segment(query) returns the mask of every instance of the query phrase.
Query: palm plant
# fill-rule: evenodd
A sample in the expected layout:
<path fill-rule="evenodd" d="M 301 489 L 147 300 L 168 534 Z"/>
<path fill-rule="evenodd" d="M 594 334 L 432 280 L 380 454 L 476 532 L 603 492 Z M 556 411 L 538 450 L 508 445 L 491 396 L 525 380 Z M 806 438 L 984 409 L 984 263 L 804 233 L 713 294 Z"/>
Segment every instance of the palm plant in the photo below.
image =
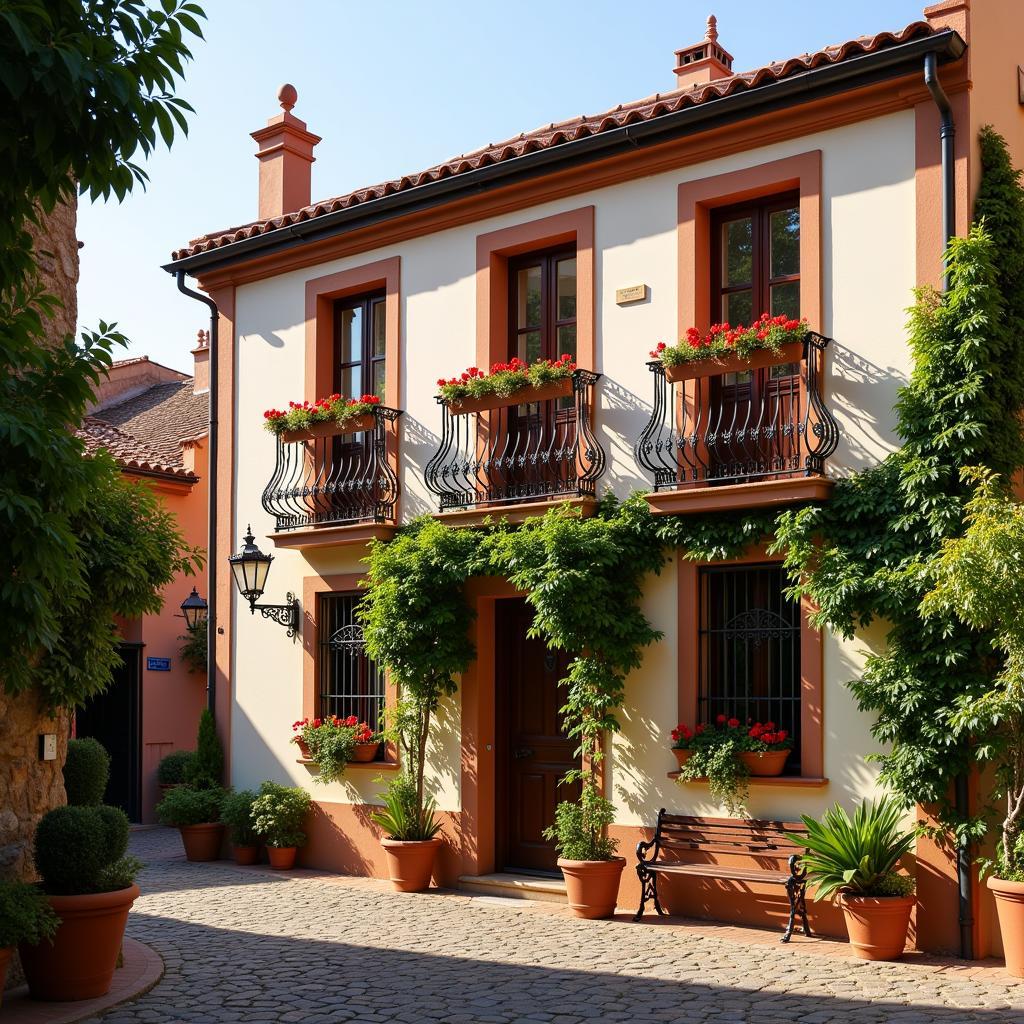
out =
<path fill-rule="evenodd" d="M 371 815 L 371 820 L 383 830 L 387 838 L 404 842 L 430 841 L 441 831 L 441 822 L 436 817 L 436 802 L 430 797 L 424 797 L 421 806 L 417 798 L 416 781 L 403 770 L 391 783 L 381 797 L 385 806 Z"/>
<path fill-rule="evenodd" d="M 807 871 L 809 884 L 815 887 L 814 900 L 832 897 L 838 893 L 860 896 L 903 896 L 912 892 L 912 880 L 897 871 L 899 860 L 913 848 L 915 833 L 902 828 L 903 809 L 895 799 L 887 797 L 877 802 L 865 801 L 858 807 L 852 819 L 842 807 L 836 805 L 826 811 L 819 822 L 807 816 L 802 816 L 808 835 L 789 834 L 789 839 L 806 848 L 803 864 Z"/>

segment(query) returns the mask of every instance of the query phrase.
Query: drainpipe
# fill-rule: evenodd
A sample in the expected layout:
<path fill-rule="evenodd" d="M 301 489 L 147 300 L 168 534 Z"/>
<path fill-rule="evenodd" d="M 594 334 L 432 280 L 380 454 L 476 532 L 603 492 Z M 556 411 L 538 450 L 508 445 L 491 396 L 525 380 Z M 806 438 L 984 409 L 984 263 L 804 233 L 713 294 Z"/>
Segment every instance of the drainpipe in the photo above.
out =
<path fill-rule="evenodd" d="M 942 209 L 944 244 L 943 283 L 946 292 L 951 288 L 950 267 L 945 255 L 950 241 L 955 236 L 955 160 L 954 155 L 955 127 L 950 101 L 939 80 L 937 72 L 937 57 L 935 53 L 927 53 L 924 58 L 924 81 L 940 114 L 940 132 L 942 191 Z M 971 862 L 971 845 L 965 837 L 957 841 L 957 868 L 959 897 L 960 956 L 965 959 L 974 959 Z M 969 792 L 967 771 L 960 771 L 954 779 L 954 803 L 957 816 L 963 822 L 969 817 Z"/>
<path fill-rule="evenodd" d="M 207 705 L 212 715 L 216 716 L 216 681 L 217 587 L 216 582 L 217 558 L 216 528 L 217 516 L 218 444 L 217 415 L 218 391 L 218 334 L 219 312 L 216 303 L 208 296 L 185 286 L 185 271 L 179 270 L 176 274 L 177 286 L 180 292 L 205 304 L 210 310 L 209 346 L 210 350 L 208 495 L 208 532 L 207 559 L 209 587 L 207 625 L 207 660 L 208 666 Z"/>

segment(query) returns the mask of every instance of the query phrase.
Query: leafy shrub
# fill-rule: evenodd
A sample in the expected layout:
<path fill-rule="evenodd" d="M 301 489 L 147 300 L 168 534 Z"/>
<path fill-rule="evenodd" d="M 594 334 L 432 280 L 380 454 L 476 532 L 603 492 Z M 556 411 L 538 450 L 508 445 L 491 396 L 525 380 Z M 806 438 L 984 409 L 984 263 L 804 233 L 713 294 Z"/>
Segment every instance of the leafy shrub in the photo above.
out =
<path fill-rule="evenodd" d="M 131 885 L 140 864 L 133 858 L 124 856 L 127 845 L 128 827 L 127 817 L 119 809 L 105 806 L 97 807 L 65 806 L 49 811 L 40 821 L 35 834 L 35 862 L 46 892 L 53 895 L 76 895 L 116 890 Z"/>
<path fill-rule="evenodd" d="M 42 890 L 37 886 L 21 882 L 0 882 L 0 949 L 24 942 L 34 946 L 44 939 L 51 939 L 56 931 L 59 920 L 47 901 Z"/>
<path fill-rule="evenodd" d="M 554 825 L 544 831 L 545 838 L 555 841 L 560 856 L 567 860 L 582 861 L 610 861 L 616 854 L 618 841 L 607 836 L 606 829 L 614 823 L 615 811 L 614 805 L 600 794 L 596 786 L 584 780 L 579 802 L 563 801 L 556 806 Z"/>
<path fill-rule="evenodd" d="M 214 718 L 209 709 L 204 709 L 200 718 L 195 759 L 188 769 L 185 782 L 198 789 L 215 789 L 221 786 L 224 762 L 223 751 L 216 729 Z"/>
<path fill-rule="evenodd" d="M 63 774 L 68 804 L 79 806 L 96 806 L 102 802 L 109 778 L 111 758 L 106 749 L 93 737 L 68 740 L 66 759 Z"/>
<path fill-rule="evenodd" d="M 157 781 L 163 785 L 177 785 L 185 782 L 190 769 L 196 758 L 196 753 L 192 751 L 178 750 L 167 755 L 160 761 L 157 770 Z"/>
<path fill-rule="evenodd" d="M 267 780 L 262 785 L 252 808 L 252 814 L 255 830 L 268 846 L 281 848 L 303 846 L 306 840 L 303 825 L 311 803 L 309 794 L 301 787 L 287 787 Z"/>
<path fill-rule="evenodd" d="M 326 784 L 337 780 L 343 776 L 346 766 L 354 757 L 356 744 L 372 742 L 376 736 L 365 722 L 361 722 L 353 715 L 343 719 L 333 715 L 325 718 L 306 718 L 293 724 L 293 730 L 296 734 L 291 740 L 296 743 L 300 740 L 305 743 L 318 769 L 317 781 Z"/>
<path fill-rule="evenodd" d="M 883 896 L 906 895 L 907 882 L 901 882 L 897 869 L 900 859 L 912 849 L 915 839 L 914 832 L 902 828 L 903 812 L 899 803 L 890 796 L 877 802 L 865 801 L 858 807 L 852 820 L 843 808 L 836 804 L 825 812 L 820 823 L 806 815 L 801 817 L 808 830 L 808 836 L 790 834 L 789 839 L 807 848 L 802 863 L 808 874 L 808 883 L 816 888 L 814 899 L 830 898 L 841 892 L 861 896 Z"/>
<path fill-rule="evenodd" d="M 243 790 L 224 794 L 221 804 L 221 820 L 228 828 L 230 841 L 237 846 L 258 846 L 259 838 L 253 818 L 253 805 L 258 795 L 255 791 Z"/>
<path fill-rule="evenodd" d="M 436 803 L 431 797 L 424 798 L 421 806 L 417 796 L 417 787 L 415 779 L 404 770 L 390 781 L 383 796 L 384 808 L 372 813 L 371 821 L 384 830 L 386 838 L 402 841 L 425 841 L 435 838 L 441 828 L 440 822 L 436 820 Z"/>
<path fill-rule="evenodd" d="M 157 806 L 156 811 L 158 818 L 162 824 L 178 828 L 219 821 L 224 791 L 219 788 L 196 789 L 189 786 L 181 786 L 169 791 Z"/>

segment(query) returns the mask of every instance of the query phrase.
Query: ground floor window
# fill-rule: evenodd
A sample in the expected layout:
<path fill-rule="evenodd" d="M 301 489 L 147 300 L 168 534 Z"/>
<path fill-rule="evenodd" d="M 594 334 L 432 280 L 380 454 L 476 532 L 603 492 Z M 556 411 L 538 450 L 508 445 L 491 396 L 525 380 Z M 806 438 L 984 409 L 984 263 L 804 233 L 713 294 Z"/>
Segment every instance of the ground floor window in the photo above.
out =
<path fill-rule="evenodd" d="M 319 716 L 335 715 L 342 718 L 354 715 L 376 731 L 383 726 L 382 716 L 384 704 L 384 675 L 366 654 L 362 628 L 356 619 L 355 611 L 360 598 L 359 593 L 329 593 L 320 595 L 318 607 L 319 681 Z"/>
<path fill-rule="evenodd" d="M 800 641 L 801 618 L 799 604 L 785 596 L 785 578 L 779 564 L 705 567 L 700 572 L 698 721 L 707 722 L 722 714 L 745 721 L 773 722 L 793 737 L 794 747 L 787 764 L 787 773 L 800 773 L 801 684 Z"/>

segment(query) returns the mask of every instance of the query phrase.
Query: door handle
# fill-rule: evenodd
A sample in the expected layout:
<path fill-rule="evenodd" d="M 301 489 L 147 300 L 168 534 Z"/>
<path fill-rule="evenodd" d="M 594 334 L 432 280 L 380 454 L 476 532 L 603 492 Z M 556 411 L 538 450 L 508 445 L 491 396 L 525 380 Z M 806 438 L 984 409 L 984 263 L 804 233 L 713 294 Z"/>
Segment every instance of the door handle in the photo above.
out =
<path fill-rule="evenodd" d="M 534 752 L 531 748 L 517 748 L 513 753 L 513 757 L 517 759 L 525 759 L 533 756 Z"/>

